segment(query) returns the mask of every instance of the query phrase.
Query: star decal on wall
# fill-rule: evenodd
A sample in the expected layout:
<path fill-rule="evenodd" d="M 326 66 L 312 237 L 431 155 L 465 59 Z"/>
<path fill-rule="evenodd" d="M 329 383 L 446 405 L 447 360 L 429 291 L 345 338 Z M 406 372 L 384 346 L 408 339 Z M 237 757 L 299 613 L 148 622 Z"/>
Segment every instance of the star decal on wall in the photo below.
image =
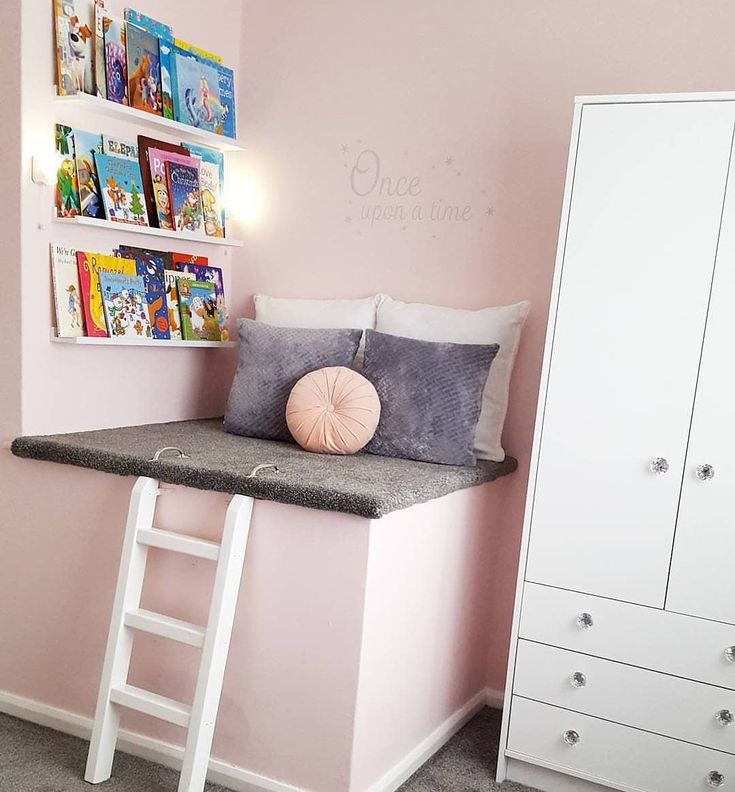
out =
<path fill-rule="evenodd" d="M 449 156 L 447 156 L 444 161 L 447 166 L 451 166 L 452 165 L 454 161 L 453 157 Z"/>

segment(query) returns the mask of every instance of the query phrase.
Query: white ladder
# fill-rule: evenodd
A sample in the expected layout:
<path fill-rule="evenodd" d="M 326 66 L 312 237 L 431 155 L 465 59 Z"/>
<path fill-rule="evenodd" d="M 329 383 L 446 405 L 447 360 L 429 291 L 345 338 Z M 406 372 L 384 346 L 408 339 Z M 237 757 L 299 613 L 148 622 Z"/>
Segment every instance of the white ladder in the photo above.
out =
<path fill-rule="evenodd" d="M 221 544 L 153 528 L 156 499 L 160 492 L 158 481 L 141 476 L 134 486 L 131 496 L 115 597 L 85 777 L 86 781 L 95 784 L 110 779 L 119 726 L 120 707 L 133 709 L 188 729 L 182 769 L 178 788 L 179 792 L 201 792 L 204 787 L 229 645 L 253 507 L 253 498 L 234 494 L 227 510 Z M 214 585 L 207 627 L 204 628 L 139 608 L 149 546 L 217 562 Z M 201 658 L 193 702 L 190 706 L 127 684 L 134 633 L 138 630 L 201 648 Z"/>

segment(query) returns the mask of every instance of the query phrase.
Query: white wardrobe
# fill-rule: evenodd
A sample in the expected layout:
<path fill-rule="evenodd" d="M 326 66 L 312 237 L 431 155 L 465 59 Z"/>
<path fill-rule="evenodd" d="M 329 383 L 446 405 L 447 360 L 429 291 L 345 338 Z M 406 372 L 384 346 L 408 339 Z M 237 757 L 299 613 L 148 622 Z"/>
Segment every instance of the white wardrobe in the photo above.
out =
<path fill-rule="evenodd" d="M 577 99 L 529 484 L 498 775 L 554 792 L 610 788 L 639 792 L 701 792 L 714 788 L 735 789 L 735 159 L 735 93 L 581 98 Z"/>

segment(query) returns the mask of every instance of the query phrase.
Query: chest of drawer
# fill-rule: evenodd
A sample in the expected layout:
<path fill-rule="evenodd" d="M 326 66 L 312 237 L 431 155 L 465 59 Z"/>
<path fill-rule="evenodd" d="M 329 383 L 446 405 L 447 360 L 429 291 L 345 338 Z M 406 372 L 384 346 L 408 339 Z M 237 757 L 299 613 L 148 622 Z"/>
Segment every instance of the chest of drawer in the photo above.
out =
<path fill-rule="evenodd" d="M 715 751 L 515 696 L 511 703 L 511 714 L 506 755 L 570 774 L 600 784 L 632 792 L 639 790 L 650 792 L 705 792 L 714 788 L 729 788 L 735 779 L 735 757 Z"/>
<path fill-rule="evenodd" d="M 524 585 L 523 602 L 519 636 L 526 639 L 669 674 L 724 687 L 735 689 L 735 627 L 656 609 L 530 583 Z"/>
<path fill-rule="evenodd" d="M 517 695 L 692 743 L 735 754 L 735 691 L 691 681 L 565 650 L 521 640 L 518 645 L 513 692 Z"/>

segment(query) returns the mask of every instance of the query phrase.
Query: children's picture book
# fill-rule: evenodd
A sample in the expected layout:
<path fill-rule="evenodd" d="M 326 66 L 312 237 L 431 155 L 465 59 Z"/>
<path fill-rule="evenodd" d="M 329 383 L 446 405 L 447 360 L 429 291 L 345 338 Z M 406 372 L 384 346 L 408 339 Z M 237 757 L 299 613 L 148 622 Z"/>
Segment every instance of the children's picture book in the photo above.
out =
<path fill-rule="evenodd" d="M 107 95 L 108 100 L 125 105 L 129 105 L 128 94 L 127 63 L 126 52 L 125 23 L 117 18 L 111 16 L 108 23 L 106 23 L 104 33 Z"/>
<path fill-rule="evenodd" d="M 73 128 L 56 123 L 55 130 L 55 146 L 57 158 L 55 201 L 57 217 L 72 217 L 80 214 L 81 208 L 75 160 L 74 139 Z"/>
<path fill-rule="evenodd" d="M 170 213 L 170 205 L 168 201 L 168 191 L 164 163 L 159 157 L 154 166 L 151 161 L 150 150 L 155 149 L 159 152 L 175 153 L 181 156 L 189 156 L 189 150 L 183 145 L 177 145 L 144 136 L 138 136 L 139 162 L 143 184 L 145 201 L 150 224 L 154 227 L 172 229 L 173 225 Z M 162 226 L 158 205 L 160 199 L 163 221 L 168 223 Z M 158 190 L 161 194 L 157 195 Z"/>
<path fill-rule="evenodd" d="M 165 269 L 164 274 L 170 333 L 171 340 L 183 340 L 181 330 L 181 317 L 178 304 L 177 278 L 182 278 L 190 280 L 195 280 L 194 275 Z"/>
<path fill-rule="evenodd" d="M 128 92 L 130 107 L 157 115 L 162 115 L 162 107 L 159 40 L 154 34 L 129 22 L 126 29 L 127 66 L 128 78 Z"/>
<path fill-rule="evenodd" d="M 107 100 L 106 66 L 105 59 L 105 31 L 110 23 L 110 17 L 105 8 L 105 0 L 95 0 L 94 7 L 94 78 L 97 97 L 98 96 Z"/>
<path fill-rule="evenodd" d="M 224 237 L 224 230 L 222 224 L 222 213 L 221 190 L 219 179 L 219 169 L 217 164 L 202 160 L 200 166 L 200 186 L 203 220 L 206 235 L 213 237 Z"/>
<path fill-rule="evenodd" d="M 211 61 L 214 63 L 221 64 L 222 60 L 221 56 L 215 54 L 202 49 L 184 40 L 174 37 L 173 42 L 178 49 L 202 59 Z"/>
<path fill-rule="evenodd" d="M 94 33 L 90 26 L 93 22 L 91 18 L 92 8 L 90 0 L 54 0 L 54 8 L 56 47 L 56 69 L 57 91 L 58 95 L 68 95 L 80 92 L 92 93 L 94 89 L 93 72 L 93 51 Z"/>
<path fill-rule="evenodd" d="M 138 248 L 126 247 L 125 250 L 119 249 L 115 252 L 123 258 L 134 258 L 136 262 L 136 273 L 143 278 L 145 299 L 147 306 L 153 339 L 170 339 L 170 334 L 164 277 L 164 266 L 163 259 L 150 251 Z"/>
<path fill-rule="evenodd" d="M 175 230 L 181 232 L 201 236 L 205 235 L 202 213 L 202 208 L 199 179 L 199 171 L 201 162 L 194 157 L 190 165 L 171 161 L 165 162 L 169 198 Z"/>
<path fill-rule="evenodd" d="M 224 113 L 219 94 L 219 75 L 215 64 L 201 60 L 175 47 L 171 57 L 174 86 L 174 113 L 177 121 L 202 129 L 213 132 L 222 126 Z"/>
<path fill-rule="evenodd" d="M 226 224 L 224 200 L 225 192 L 225 178 L 224 155 L 223 153 L 205 146 L 186 144 L 182 144 L 187 146 L 192 156 L 199 157 L 204 162 L 216 164 L 218 168 L 219 184 L 220 190 L 218 200 L 220 206 L 221 218 L 220 223 L 222 230 L 222 236 L 226 236 Z"/>
<path fill-rule="evenodd" d="M 137 143 L 112 137 L 107 135 L 103 135 L 103 149 L 102 153 L 112 156 L 127 158 L 134 161 L 138 161 L 139 155 Z"/>
<path fill-rule="evenodd" d="M 110 338 L 151 338 L 151 329 L 146 302 L 144 281 L 141 276 L 120 274 L 101 271 L 100 276 L 101 295 Z"/>
<path fill-rule="evenodd" d="M 76 337 L 84 335 L 84 324 L 81 291 L 77 267 L 76 250 L 61 245 L 51 244 L 52 278 L 56 317 L 56 332 L 58 337 Z"/>
<path fill-rule="evenodd" d="M 142 248 L 123 244 L 118 246 L 118 249 L 125 258 L 132 257 L 130 253 L 140 252 L 146 255 L 160 260 L 163 264 L 165 269 L 175 269 L 173 262 L 173 253 L 168 251 L 162 251 L 154 249 Z"/>
<path fill-rule="evenodd" d="M 110 272 L 120 274 L 137 275 L 135 259 L 122 258 L 93 252 L 77 251 L 76 256 L 86 331 L 86 335 L 94 337 L 108 337 L 108 331 L 101 296 L 101 291 L 99 278 L 100 272 Z"/>
<path fill-rule="evenodd" d="M 175 163 L 193 168 L 198 171 L 201 161 L 188 155 L 168 150 L 151 148 L 149 152 L 149 163 L 151 182 L 157 220 L 161 229 L 176 230 L 172 208 L 166 167 L 166 163 Z"/>
<path fill-rule="evenodd" d="M 106 219 L 110 221 L 145 226 L 149 225 L 143 198 L 143 191 L 139 163 L 135 160 L 102 154 L 97 154 L 96 161 Z"/>
<path fill-rule="evenodd" d="M 214 290 L 214 284 L 180 277 L 177 280 L 178 302 L 181 319 L 182 336 L 184 340 L 195 341 L 217 341 L 221 340 L 216 314 L 216 302 Z"/>
<path fill-rule="evenodd" d="M 233 70 L 220 64 L 216 64 L 216 68 L 219 76 L 219 98 L 222 109 L 221 118 L 218 125 L 215 129 L 216 133 L 232 138 L 236 138 L 236 111 L 234 77 Z"/>
<path fill-rule="evenodd" d="M 173 268 L 181 273 L 193 275 L 197 281 L 212 283 L 215 289 L 215 296 L 217 312 L 217 318 L 221 340 L 226 341 L 230 338 L 227 326 L 228 315 L 226 306 L 223 275 L 222 270 L 217 267 L 209 266 L 207 258 L 177 253 L 172 253 Z"/>
<path fill-rule="evenodd" d="M 125 8 L 125 20 L 149 32 L 158 38 L 159 50 L 162 103 L 162 113 L 165 118 L 173 119 L 173 107 L 170 62 L 171 50 L 173 42 L 173 32 L 170 26 L 147 16 L 131 8 Z"/>
<path fill-rule="evenodd" d="M 75 129 L 73 132 L 77 180 L 82 215 L 97 218 L 104 218 L 104 209 L 102 203 L 95 158 L 102 151 L 102 137 L 98 134 Z"/>

